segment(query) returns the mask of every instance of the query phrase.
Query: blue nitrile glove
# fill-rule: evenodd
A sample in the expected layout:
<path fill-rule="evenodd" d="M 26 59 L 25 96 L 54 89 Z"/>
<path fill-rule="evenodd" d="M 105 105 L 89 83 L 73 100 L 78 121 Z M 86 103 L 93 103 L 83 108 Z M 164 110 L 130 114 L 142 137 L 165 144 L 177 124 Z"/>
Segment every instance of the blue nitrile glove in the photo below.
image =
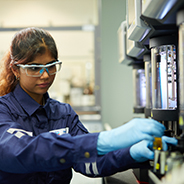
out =
<path fill-rule="evenodd" d="M 152 119 L 138 118 L 134 118 L 136 119 L 133 119 L 127 123 L 117 128 L 113 129 L 109 131 L 104 131 L 100 133 L 98 138 L 97 145 L 97 150 L 99 155 L 102 155 L 107 153 L 111 151 L 117 150 L 122 148 L 129 147 L 138 142 L 145 139 L 145 140 L 149 140 L 153 141 L 154 140 L 153 136 L 161 137 L 163 135 L 165 128 L 162 124 Z"/>
<path fill-rule="evenodd" d="M 130 154 L 132 158 L 138 162 L 143 162 L 147 160 L 152 159 L 150 160 L 154 159 L 154 150 L 152 149 L 153 145 L 153 142 L 152 141 L 144 140 L 138 143 L 133 145 L 130 149 Z M 167 144 L 177 145 L 178 140 L 175 138 L 164 136 L 162 136 L 162 146 L 164 151 L 166 151 L 168 149 L 168 145 Z"/>
<path fill-rule="evenodd" d="M 152 150 L 153 144 L 153 142 L 152 141 L 144 140 L 142 141 L 141 141 L 137 143 L 132 146 L 131 146 L 130 150 L 130 154 L 133 159 L 138 162 L 143 162 L 148 160 L 151 159 L 151 160 L 154 159 L 154 151 Z"/>
<path fill-rule="evenodd" d="M 176 138 L 166 136 L 162 136 L 162 148 L 164 151 L 168 150 L 168 145 L 167 144 L 177 145 L 178 141 Z"/>

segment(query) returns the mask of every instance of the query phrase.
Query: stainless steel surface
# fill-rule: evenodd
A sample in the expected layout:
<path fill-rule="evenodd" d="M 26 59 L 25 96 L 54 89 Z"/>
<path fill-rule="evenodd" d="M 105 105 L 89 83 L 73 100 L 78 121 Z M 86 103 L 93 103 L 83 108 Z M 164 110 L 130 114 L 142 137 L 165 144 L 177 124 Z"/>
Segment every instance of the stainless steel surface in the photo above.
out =
<path fill-rule="evenodd" d="M 163 45 L 151 49 L 152 61 L 152 100 L 153 108 L 166 109 L 176 109 L 177 107 L 177 94 L 176 73 L 176 49 L 174 45 Z"/>

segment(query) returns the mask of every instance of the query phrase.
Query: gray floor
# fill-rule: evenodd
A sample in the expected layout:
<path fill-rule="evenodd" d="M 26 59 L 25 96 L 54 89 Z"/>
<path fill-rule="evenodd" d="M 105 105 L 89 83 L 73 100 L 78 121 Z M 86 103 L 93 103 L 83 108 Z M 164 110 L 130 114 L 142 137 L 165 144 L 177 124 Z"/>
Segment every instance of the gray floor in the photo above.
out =
<path fill-rule="evenodd" d="M 133 171 L 134 170 L 130 169 L 129 170 L 115 174 L 109 177 L 104 178 L 105 182 L 105 184 L 138 184 L 138 183 L 134 174 L 133 175 Z"/>

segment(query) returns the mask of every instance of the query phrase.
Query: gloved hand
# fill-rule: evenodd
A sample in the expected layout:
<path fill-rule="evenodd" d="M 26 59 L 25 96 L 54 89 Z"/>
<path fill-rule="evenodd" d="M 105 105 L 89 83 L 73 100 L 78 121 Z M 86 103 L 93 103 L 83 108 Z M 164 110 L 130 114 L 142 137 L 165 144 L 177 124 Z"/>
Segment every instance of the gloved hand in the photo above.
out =
<path fill-rule="evenodd" d="M 143 162 L 147 160 L 152 159 L 150 160 L 154 159 L 154 151 L 152 147 L 153 147 L 153 143 L 152 141 L 144 140 L 138 143 L 133 145 L 130 149 L 130 154 L 132 158 L 138 162 Z M 177 145 L 177 141 L 178 142 L 176 138 L 169 137 L 165 136 L 162 136 L 162 146 L 164 151 L 166 151 L 168 149 L 168 145 L 167 144 Z"/>
<path fill-rule="evenodd" d="M 167 144 L 177 145 L 178 141 L 177 139 L 172 137 L 162 136 L 162 148 L 165 152 L 168 148 L 168 145 Z"/>
<path fill-rule="evenodd" d="M 162 124 L 152 119 L 137 118 L 133 119 L 127 123 L 117 128 L 113 129 L 109 131 L 104 131 L 100 133 L 98 138 L 97 145 L 97 150 L 99 155 L 102 155 L 108 153 L 108 152 L 131 146 L 136 143 L 142 140 L 148 140 L 153 141 L 154 139 L 153 135 L 154 136 L 160 137 L 163 135 L 165 128 Z"/>
<path fill-rule="evenodd" d="M 153 147 L 153 143 L 152 141 L 144 140 L 142 141 L 141 141 L 137 143 L 132 146 L 131 146 L 130 150 L 130 154 L 133 159 L 138 162 L 143 162 L 148 160 L 151 159 L 151 160 L 154 159 L 154 152 L 152 148 Z"/>

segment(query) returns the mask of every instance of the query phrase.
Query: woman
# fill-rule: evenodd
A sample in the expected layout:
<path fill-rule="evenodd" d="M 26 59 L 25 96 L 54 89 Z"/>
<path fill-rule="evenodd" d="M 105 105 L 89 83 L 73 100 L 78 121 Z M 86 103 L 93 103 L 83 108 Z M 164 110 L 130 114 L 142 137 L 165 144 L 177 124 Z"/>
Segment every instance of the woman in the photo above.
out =
<path fill-rule="evenodd" d="M 10 46 L 10 50 L 2 60 L 4 67 L 2 67 L 0 83 L 0 117 L 0 184 L 11 184 L 17 183 L 22 184 L 54 184 L 60 183 L 65 184 L 69 184 L 72 176 L 71 168 L 73 168 L 78 172 L 90 177 L 100 177 L 107 176 L 126 169 L 139 166 L 139 162 L 143 162 L 149 159 L 153 159 L 153 152 L 149 147 L 154 140 L 153 136 L 162 136 L 165 129 L 163 125 L 153 120 L 143 119 L 135 119 L 122 126 L 111 131 L 89 134 L 80 121 L 78 117 L 69 104 L 61 103 L 50 98 L 47 91 L 54 81 L 55 75 L 61 68 L 61 63 L 58 59 L 58 55 L 56 45 L 50 34 L 44 30 L 36 28 L 28 28 L 20 31 L 13 38 Z M 168 139 L 170 143 L 176 144 L 176 140 Z"/>

